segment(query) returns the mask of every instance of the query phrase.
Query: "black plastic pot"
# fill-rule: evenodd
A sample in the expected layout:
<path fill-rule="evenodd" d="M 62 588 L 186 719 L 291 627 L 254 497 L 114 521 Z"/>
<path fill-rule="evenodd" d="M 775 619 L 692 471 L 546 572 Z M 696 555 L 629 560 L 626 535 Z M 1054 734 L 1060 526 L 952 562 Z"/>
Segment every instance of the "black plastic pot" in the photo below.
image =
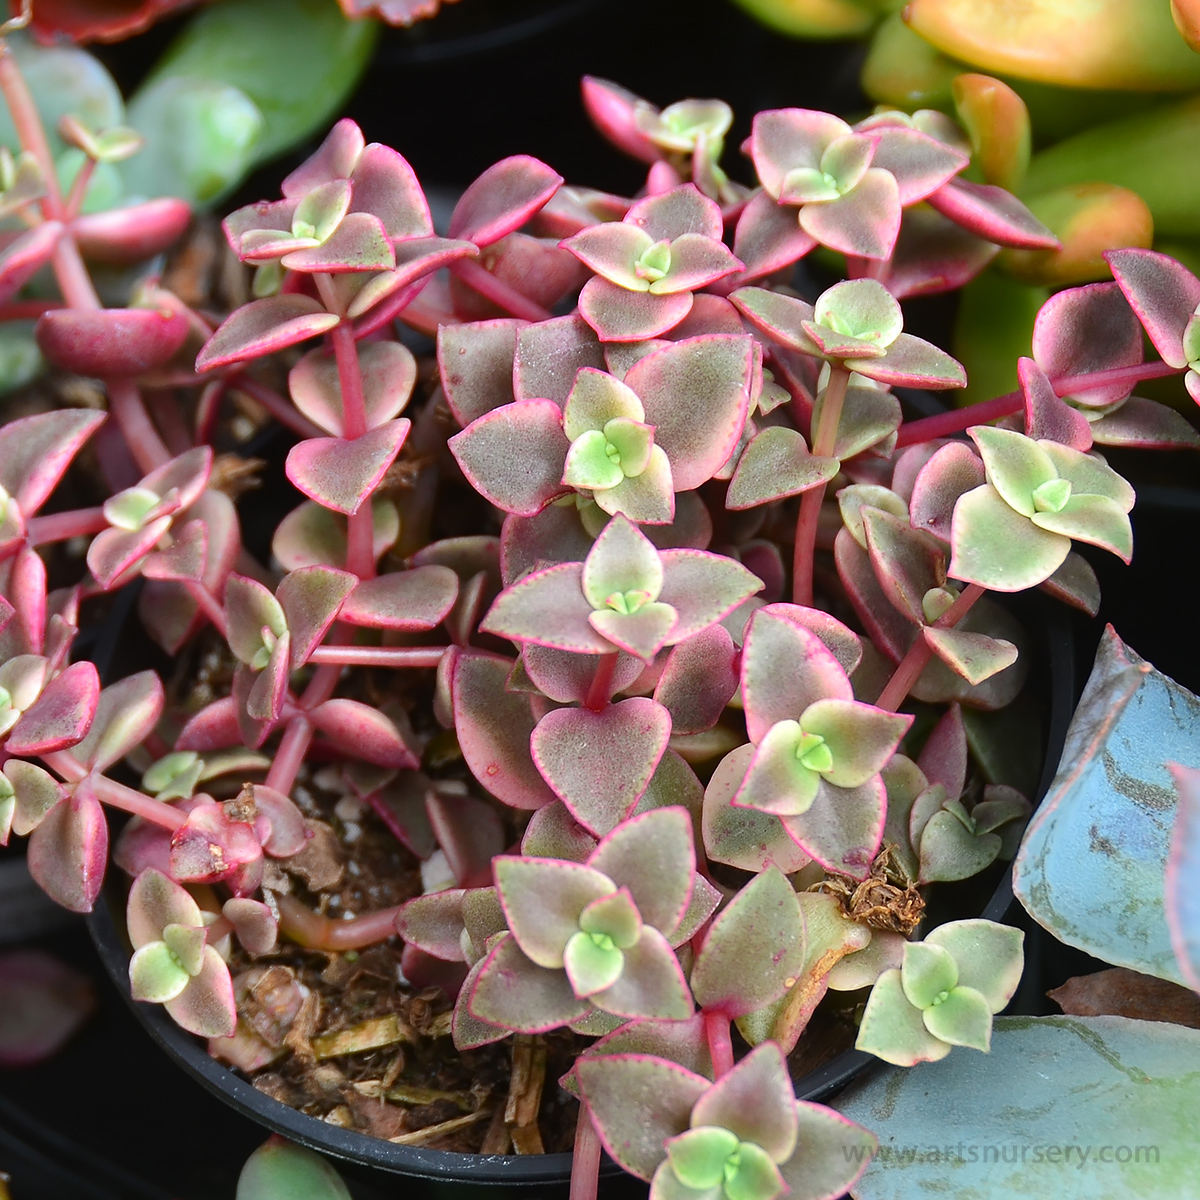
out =
<path fill-rule="evenodd" d="M 202 1043 L 176 1026 L 160 1006 L 137 1003 L 130 998 L 128 980 L 129 946 L 122 931 L 123 889 L 115 871 L 101 903 L 87 921 L 103 966 L 147 1033 L 180 1067 L 237 1112 L 260 1125 L 325 1154 L 380 1172 L 445 1183 L 543 1188 L 566 1185 L 572 1157 L 564 1153 L 535 1156 L 479 1156 L 397 1145 L 320 1121 L 259 1092 L 250 1083 L 209 1056 Z M 1029 609 L 1029 625 L 1042 640 L 1042 654 L 1034 665 L 1030 684 L 1050 696 L 1046 712 L 1046 754 L 1036 797 L 1041 800 L 1054 775 L 1077 694 L 1070 622 L 1062 607 L 1033 597 L 1018 607 Z M 872 1056 L 850 1049 L 795 1083 L 798 1097 L 812 1100 L 827 1099 L 876 1062 Z M 980 915 L 1002 921 L 1013 902 L 1010 873 L 1006 872 Z M 619 1168 L 606 1161 L 602 1172 L 618 1176 Z"/>

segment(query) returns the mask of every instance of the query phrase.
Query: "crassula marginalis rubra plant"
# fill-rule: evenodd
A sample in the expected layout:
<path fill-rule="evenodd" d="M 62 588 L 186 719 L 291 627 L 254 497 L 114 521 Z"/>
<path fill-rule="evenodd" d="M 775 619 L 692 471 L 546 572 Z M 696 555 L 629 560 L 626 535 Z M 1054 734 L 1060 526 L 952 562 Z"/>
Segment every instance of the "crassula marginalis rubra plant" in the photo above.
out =
<path fill-rule="evenodd" d="M 66 305 L 43 325 L 60 362 L 105 380 L 115 432 L 98 452 L 115 485 L 91 509 L 39 514 L 104 414 L 43 412 L 0 428 L 3 513 L 0 830 L 30 835 L 30 869 L 51 895 L 80 912 L 96 903 L 108 856 L 107 808 L 130 813 L 112 855 L 129 876 L 130 986 L 251 1075 L 302 1045 L 328 1058 L 379 1048 L 378 1026 L 315 1032 L 312 994 L 275 962 L 290 944 L 345 959 L 396 938 L 406 987 L 435 989 L 459 1051 L 509 1043 L 527 1066 L 549 1035 L 570 1039 L 577 1060 L 561 1084 L 581 1102 L 574 1144 L 580 1197 L 592 1191 L 601 1146 L 661 1196 L 836 1197 L 870 1157 L 869 1133 L 795 1094 L 786 1063 L 826 994 L 867 992 L 858 1044 L 898 1064 L 982 1049 L 1020 974 L 1020 933 L 971 919 L 924 930 L 924 888 L 977 875 L 1014 854 L 1030 801 L 994 770 L 986 725 L 968 716 L 1012 703 L 1025 679 L 1028 638 L 993 594 L 1038 588 L 1090 612 L 1099 597 L 1080 542 L 1130 558 L 1132 492 L 1094 446 L 1195 443 L 1182 417 L 1130 393 L 1141 378 L 1193 370 L 1194 280 L 1161 256 L 1112 256 L 1117 281 L 1058 294 L 1043 311 L 1017 396 L 909 422 L 892 387 L 957 388 L 966 375 L 943 349 L 905 332 L 901 300 L 969 279 L 996 246 L 1046 247 L 1054 241 L 1008 192 L 963 180 L 970 142 L 947 118 L 880 113 L 856 125 L 800 109 L 758 115 L 747 149 L 759 185 L 740 184 L 719 165 L 728 112 L 716 101 L 657 108 L 611 84 L 585 80 L 584 99 L 603 133 L 649 165 L 644 195 L 632 200 L 567 184 L 544 162 L 505 158 L 465 190 L 442 237 L 407 160 L 343 120 L 272 200 L 238 209 L 224 223 L 231 251 L 252 270 L 253 298 L 216 327 L 160 293 L 154 319 L 183 329 L 168 355 L 138 317 L 87 305 L 65 220 L 52 253 Z M 68 658 L 83 606 L 140 581 L 144 627 L 168 653 L 206 645 L 224 672 L 189 708 L 150 671 L 102 687 L 92 666 Z M 256 560 L 214 464 L 223 406 L 237 390 L 287 431 L 286 471 L 297 501 Z M 373 810 L 411 869 L 402 901 L 333 919 L 311 848 L 335 831 L 317 817 L 313 789 L 326 793 L 344 833 Z M 141 385 L 202 328 L 194 370 L 171 377 L 195 394 L 174 423 L 144 403 Z M 791 290 L 791 266 L 818 245 L 845 254 L 848 278 L 808 298 Z M 480 1144 L 496 1154 L 543 1145 L 521 1093 Z M 90 537 L 84 579 L 50 592 L 39 546 Z M 397 334 L 401 327 L 434 339 L 422 364 Z M 1143 321 L 1164 363 L 1142 361 Z M 480 1102 L 455 1131 L 499 1112 Z M 910 699 L 935 709 L 916 731 Z"/>

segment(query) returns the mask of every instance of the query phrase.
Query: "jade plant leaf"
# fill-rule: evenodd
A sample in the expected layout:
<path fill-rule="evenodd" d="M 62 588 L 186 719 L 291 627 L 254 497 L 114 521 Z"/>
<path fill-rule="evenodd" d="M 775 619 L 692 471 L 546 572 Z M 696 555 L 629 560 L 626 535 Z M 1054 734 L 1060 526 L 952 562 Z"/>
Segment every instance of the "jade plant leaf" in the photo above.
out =
<path fill-rule="evenodd" d="M 1061 1195 L 1093 1200 L 1116 1196 L 1152 1200 L 1164 1194 L 1196 1197 L 1191 1116 L 1200 1100 L 1200 1079 L 1193 1067 L 1200 1052 L 1200 1032 L 1177 1025 L 1108 1017 L 998 1017 L 987 1057 L 955 1053 L 939 1062 L 886 1070 L 855 1083 L 836 1100 L 838 1110 L 876 1132 L 882 1147 L 853 1190 L 858 1200 L 909 1200 L 915 1194 L 969 1195 L 979 1200 Z"/>
<path fill-rule="evenodd" d="M 1093 670 L 1069 730 L 1059 772 L 1025 837 L 1015 864 L 1014 889 L 1025 908 L 1058 939 L 1114 964 L 1180 983 L 1186 982 L 1172 946 L 1164 905 L 1164 877 L 1179 800 L 1167 762 L 1194 769 L 1200 766 L 1197 735 L 1200 701 L 1126 647 L 1110 626 L 1101 640 Z"/>
<path fill-rule="evenodd" d="M 350 1200 L 351 1193 L 334 1168 L 326 1159 L 306 1148 L 275 1135 L 254 1151 L 243 1166 L 238 1181 L 235 1200 Z"/>

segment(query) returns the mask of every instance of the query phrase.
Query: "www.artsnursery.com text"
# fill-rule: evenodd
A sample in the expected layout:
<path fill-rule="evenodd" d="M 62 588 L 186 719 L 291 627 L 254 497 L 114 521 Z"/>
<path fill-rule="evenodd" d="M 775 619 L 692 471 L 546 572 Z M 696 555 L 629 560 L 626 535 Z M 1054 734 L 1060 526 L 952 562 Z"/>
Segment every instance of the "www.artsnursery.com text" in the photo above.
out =
<path fill-rule="evenodd" d="M 1153 1146 L 1012 1143 L 979 1145 L 962 1142 L 945 1146 L 927 1145 L 890 1146 L 882 1144 L 873 1157 L 881 1164 L 900 1166 L 920 1164 L 992 1163 L 1069 1165 L 1080 1169 L 1090 1166 L 1121 1165 L 1133 1163 L 1158 1164 L 1160 1147 Z M 864 1146 L 844 1147 L 843 1153 L 847 1159 L 860 1162 L 871 1154 Z"/>

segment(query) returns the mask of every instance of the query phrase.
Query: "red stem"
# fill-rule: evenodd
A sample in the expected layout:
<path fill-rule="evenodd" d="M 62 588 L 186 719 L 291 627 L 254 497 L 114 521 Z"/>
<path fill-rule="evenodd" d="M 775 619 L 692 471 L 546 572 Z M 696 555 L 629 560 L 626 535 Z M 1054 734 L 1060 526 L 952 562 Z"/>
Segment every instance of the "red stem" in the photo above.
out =
<path fill-rule="evenodd" d="M 793 554 L 793 603 L 807 607 L 813 605 L 813 575 L 817 533 L 821 508 L 827 485 L 821 484 L 801 494 Z M 836 444 L 836 437 L 849 379 L 849 372 L 841 365 L 831 364 L 831 373 L 825 392 L 818 423 L 813 433 L 812 454 L 825 457 L 831 456 Z"/>
<path fill-rule="evenodd" d="M 297 715 L 288 722 L 266 779 L 266 785 L 285 794 L 289 794 L 312 739 L 315 729 L 305 715 Z M 341 669 L 339 665 L 318 666 L 299 701 L 303 710 L 310 710 L 331 697 L 340 677 Z"/>
<path fill-rule="evenodd" d="M 118 426 L 130 451 L 141 470 L 147 474 L 171 460 L 172 456 L 150 419 L 136 384 L 131 379 L 112 379 L 107 382 L 110 411 Z"/>
<path fill-rule="evenodd" d="M 22 149 L 32 154 L 40 169 L 47 192 L 41 203 L 43 213 L 49 220 L 62 217 L 62 201 L 53 159 L 35 103 L 6 42 L 0 38 L 0 90 L 6 102 Z"/>
<path fill-rule="evenodd" d="M 95 535 L 108 527 L 108 522 L 101 507 L 91 507 L 31 518 L 27 525 L 27 535 L 30 545 L 34 546 L 63 541 L 74 537 Z"/>
<path fill-rule="evenodd" d="M 482 296 L 506 311 L 512 316 L 534 322 L 549 320 L 553 314 L 494 275 L 473 260 L 459 259 L 450 265 L 451 272 Z"/>
<path fill-rule="evenodd" d="M 197 445 L 210 444 L 213 438 L 220 409 L 220 404 L 225 394 L 227 386 L 225 379 L 218 379 L 209 382 L 203 389 L 197 403 L 195 418 L 195 441 Z"/>
<path fill-rule="evenodd" d="M 597 1200 L 598 1188 L 598 1174 L 601 1155 L 601 1144 L 586 1102 L 581 1101 L 576 1129 L 568 1200 Z"/>
<path fill-rule="evenodd" d="M 185 815 L 164 802 L 156 800 L 101 775 L 92 775 L 91 780 L 97 798 L 107 805 L 143 818 L 173 832 L 186 822 Z M 66 750 L 40 755 L 43 762 L 54 770 L 69 783 L 77 783 L 89 775 L 89 771 Z"/>
<path fill-rule="evenodd" d="M 332 343 L 337 364 L 342 403 L 344 437 L 349 440 L 363 436 L 367 431 L 364 390 L 353 327 L 350 322 L 344 321 L 332 331 Z M 347 569 L 363 580 L 373 578 L 375 574 L 374 538 L 372 506 L 368 498 L 348 519 Z"/>
<path fill-rule="evenodd" d="M 208 589 L 202 582 L 193 580 L 184 580 L 185 586 L 217 630 L 225 637 L 227 633 L 227 623 L 224 609 Z"/>
<path fill-rule="evenodd" d="M 280 895 L 278 899 L 279 909 L 279 931 L 304 947 L 317 950 L 342 951 L 370 946 L 396 935 L 395 920 L 402 906 L 379 910 L 350 919 L 329 918 L 313 912 L 291 895 Z"/>
<path fill-rule="evenodd" d="M 934 653 L 921 631 L 889 680 L 876 702 L 876 707 L 893 713 L 905 699 Z M 963 618 L 978 599 L 986 592 L 979 584 L 969 584 L 950 608 L 932 624 L 934 628 L 950 628 Z"/>
<path fill-rule="evenodd" d="M 733 1051 L 729 1016 L 721 1011 L 704 1010 L 704 1026 L 714 1072 L 714 1079 L 719 1080 L 733 1068 Z"/>
<path fill-rule="evenodd" d="M 618 653 L 614 652 L 600 655 L 584 704 L 590 711 L 601 712 L 606 708 L 611 698 L 612 684 Z"/>
<path fill-rule="evenodd" d="M 960 433 L 972 426 L 987 423 L 1023 410 L 1025 403 L 1023 393 L 1017 390 L 982 403 L 968 406 L 903 424 L 898 432 L 897 449 Z M 1143 381 L 1181 373 L 1186 368 L 1176 368 L 1162 362 L 1152 362 L 1094 372 L 1076 376 L 1068 376 L 1052 381 L 1055 393 L 1061 397 L 1101 386 L 1127 383 L 1131 386 Z"/>
<path fill-rule="evenodd" d="M 287 428 L 305 438 L 328 437 L 327 433 L 296 411 L 290 402 L 276 392 L 244 375 L 235 375 L 226 378 L 225 383 L 242 391 L 262 405 L 270 415 Z"/>
<path fill-rule="evenodd" d="M 326 665 L 406 668 L 426 668 L 437 667 L 448 647 L 441 646 L 419 647 L 388 647 L 321 645 L 311 651 L 308 661 L 315 664 Z"/>

